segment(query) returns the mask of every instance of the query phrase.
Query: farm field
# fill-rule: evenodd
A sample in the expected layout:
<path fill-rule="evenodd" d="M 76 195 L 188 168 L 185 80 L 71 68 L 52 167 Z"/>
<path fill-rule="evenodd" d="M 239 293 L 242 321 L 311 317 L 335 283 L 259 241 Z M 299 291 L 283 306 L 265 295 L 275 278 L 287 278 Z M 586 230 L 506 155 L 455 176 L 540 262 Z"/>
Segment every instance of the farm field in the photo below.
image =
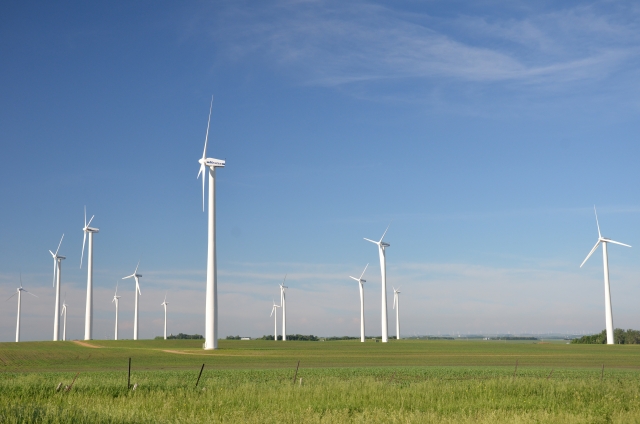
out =
<path fill-rule="evenodd" d="M 239 341 L 221 340 L 217 351 L 203 351 L 198 340 L 93 341 L 83 345 L 71 342 L 0 343 L 0 422 L 441 422 L 445 423 L 464 422 L 640 422 L 640 349 L 633 345 L 569 345 L 558 343 L 400 340 L 386 344 L 354 341 L 310 342 Z M 127 388 L 127 358 L 132 358 L 131 384 L 138 384 L 135 391 Z M 196 389 L 195 384 L 203 362 L 206 366 Z M 70 391 L 63 390 L 78 374 Z M 298 359 L 300 364 L 295 383 L 293 379 Z M 61 381 L 63 388 L 58 392 L 54 389 Z"/>

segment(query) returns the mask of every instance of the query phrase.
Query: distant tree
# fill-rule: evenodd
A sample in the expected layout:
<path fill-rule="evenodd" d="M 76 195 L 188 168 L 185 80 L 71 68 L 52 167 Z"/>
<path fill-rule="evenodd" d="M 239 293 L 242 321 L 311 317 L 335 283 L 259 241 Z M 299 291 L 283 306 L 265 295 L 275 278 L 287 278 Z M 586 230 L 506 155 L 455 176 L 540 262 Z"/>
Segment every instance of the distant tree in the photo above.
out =
<path fill-rule="evenodd" d="M 625 330 L 618 328 L 614 330 L 614 344 L 640 344 L 640 331 L 631 329 Z M 572 340 L 571 343 L 576 344 L 606 344 L 607 340 L 606 335 L 606 330 L 604 330 L 598 334 L 585 336 Z"/>
<path fill-rule="evenodd" d="M 192 335 L 180 333 L 177 335 L 171 335 L 167 336 L 167 339 L 203 339 L 203 336 L 201 335 L 196 334 Z M 158 339 L 163 339 L 164 337 L 159 336 L 155 338 Z"/>
<path fill-rule="evenodd" d="M 227 336 L 226 339 L 229 340 L 239 340 L 242 338 L 238 335 L 236 336 Z"/>

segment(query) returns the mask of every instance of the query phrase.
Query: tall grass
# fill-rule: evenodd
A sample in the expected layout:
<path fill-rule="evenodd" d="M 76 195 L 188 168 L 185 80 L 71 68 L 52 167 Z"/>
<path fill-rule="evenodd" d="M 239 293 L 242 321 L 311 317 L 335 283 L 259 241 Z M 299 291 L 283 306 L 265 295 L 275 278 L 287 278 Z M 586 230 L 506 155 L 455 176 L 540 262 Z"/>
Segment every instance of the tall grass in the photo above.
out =
<path fill-rule="evenodd" d="M 145 371 L 132 373 L 132 383 L 139 383 L 135 391 L 128 389 L 126 372 L 82 372 L 70 392 L 54 391 L 59 382 L 70 383 L 75 373 L 0 373 L 0 422 L 6 423 L 153 422 L 247 422 L 251 423 L 346 422 L 383 422 L 492 423 L 496 422 L 625 423 L 640 422 L 640 375 L 635 370 L 606 370 L 602 382 L 600 369 L 557 369 L 548 380 L 549 368 L 519 368 L 515 379 L 512 367 L 418 367 L 386 368 L 331 368 L 301 369 L 298 375 L 303 381 L 292 382 L 293 370 L 205 370 L 197 389 L 195 383 L 199 369 L 188 371 Z"/>

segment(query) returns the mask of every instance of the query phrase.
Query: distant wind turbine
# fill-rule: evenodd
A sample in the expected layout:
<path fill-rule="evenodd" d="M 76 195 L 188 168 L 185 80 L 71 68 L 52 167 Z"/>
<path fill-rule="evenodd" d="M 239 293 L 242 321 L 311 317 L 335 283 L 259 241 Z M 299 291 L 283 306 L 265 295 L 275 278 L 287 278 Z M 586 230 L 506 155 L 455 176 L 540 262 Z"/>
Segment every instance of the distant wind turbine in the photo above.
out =
<path fill-rule="evenodd" d="M 274 340 L 277 341 L 277 308 L 281 306 L 280 305 L 276 305 L 275 302 L 275 300 L 273 300 L 273 304 L 271 314 L 270 316 L 274 316 Z"/>
<path fill-rule="evenodd" d="M 67 258 L 58 254 L 64 235 L 63 233 L 59 245 L 55 253 L 49 250 L 54 260 L 53 281 L 52 283 L 55 288 L 56 295 L 54 316 L 54 320 L 53 341 L 58 341 L 59 337 L 59 326 L 60 306 L 59 301 L 61 285 L 61 261 Z"/>
<path fill-rule="evenodd" d="M 385 249 L 391 245 L 383 241 L 385 235 L 389 228 L 389 225 L 378 242 L 376 241 L 365 238 L 365 240 L 373 243 L 378 246 L 381 271 L 382 292 L 381 301 L 381 316 L 382 338 L 382 342 L 388 342 L 388 328 L 387 305 L 386 280 L 386 264 Z"/>
<path fill-rule="evenodd" d="M 167 293 L 165 293 L 165 297 L 163 302 L 160 306 L 164 306 L 164 340 L 168 339 L 167 338 L 167 307 L 168 303 L 166 300 Z"/>
<path fill-rule="evenodd" d="M 140 261 L 139 261 L 133 274 L 122 278 L 123 279 L 134 278 L 136 283 L 135 292 L 135 296 L 134 319 L 134 334 L 133 339 L 138 341 L 138 311 L 139 297 L 141 293 L 139 285 L 139 279 L 143 276 L 137 273 Z"/>
<path fill-rule="evenodd" d="M 118 281 L 117 283 L 112 303 L 115 303 L 116 310 L 115 319 L 115 331 L 114 340 L 118 340 L 118 318 L 119 300 L 121 296 L 117 296 Z"/>
<path fill-rule="evenodd" d="M 362 278 L 368 266 L 368 263 L 359 278 L 351 276 L 349 277 L 355 280 L 359 283 L 360 298 L 361 314 L 360 313 L 361 319 L 361 342 L 365 342 L 365 329 L 364 306 L 364 294 L 363 283 L 367 281 Z"/>
<path fill-rule="evenodd" d="M 396 339 L 400 340 L 400 331 L 399 312 L 399 296 L 400 292 L 398 287 L 396 290 L 394 286 L 393 288 L 394 294 L 394 300 L 393 307 L 396 311 Z"/>
<path fill-rule="evenodd" d="M 93 296 L 92 292 L 93 286 L 93 234 L 99 232 L 99 228 L 94 228 L 89 226 L 94 217 L 93 215 L 87 223 L 86 216 L 86 205 L 84 211 L 84 220 L 85 224 L 83 228 L 84 235 L 83 240 L 83 244 L 80 267 L 81 269 L 83 258 L 85 245 L 87 234 L 89 234 L 88 256 L 87 281 L 86 311 L 85 314 L 85 327 L 84 340 L 92 340 L 93 318 Z"/>
<path fill-rule="evenodd" d="M 607 344 L 614 344 L 614 329 L 612 315 L 612 311 L 610 291 L 607 243 L 612 243 L 627 247 L 632 247 L 629 245 L 622 243 L 601 236 L 597 214 L 597 212 L 594 205 L 594 209 L 598 231 L 598 240 L 583 262 L 579 267 L 582 267 L 599 246 L 602 243 L 604 276 L 605 302 L 606 324 Z"/>
<path fill-rule="evenodd" d="M 199 161 L 200 165 L 200 169 L 197 178 L 202 174 L 203 180 L 203 212 L 204 210 L 205 188 L 205 176 L 208 167 L 209 180 L 208 205 L 208 244 L 206 285 L 205 302 L 206 306 L 205 327 L 205 340 L 204 349 L 208 350 L 213 349 L 217 349 L 218 337 L 217 279 L 216 237 L 215 236 L 216 222 L 215 201 L 215 175 L 216 167 L 225 167 L 225 161 L 206 157 L 207 153 L 208 134 L 210 125 L 210 120 L 212 108 L 213 96 L 212 96 L 204 148 L 202 157 Z"/>
<path fill-rule="evenodd" d="M 20 342 L 20 327 L 21 307 L 21 293 L 24 292 L 29 294 L 35 297 L 38 297 L 32 293 L 29 292 L 25 289 L 22 286 L 21 273 L 20 275 L 20 286 L 14 294 L 5 301 L 9 300 L 17 294 L 18 296 L 18 308 L 17 313 L 16 336 L 16 342 Z"/>
<path fill-rule="evenodd" d="M 65 296 L 65 300 L 63 300 L 62 308 L 60 316 L 64 315 L 63 322 L 63 324 L 62 341 L 66 341 L 66 326 L 67 310 L 66 297 L 66 293 Z"/>
<path fill-rule="evenodd" d="M 282 321 L 282 340 L 286 342 L 286 300 L 285 291 L 288 287 L 284 285 L 287 275 L 285 275 L 284 279 L 282 284 L 280 284 L 281 300 L 281 304 L 283 316 Z"/>

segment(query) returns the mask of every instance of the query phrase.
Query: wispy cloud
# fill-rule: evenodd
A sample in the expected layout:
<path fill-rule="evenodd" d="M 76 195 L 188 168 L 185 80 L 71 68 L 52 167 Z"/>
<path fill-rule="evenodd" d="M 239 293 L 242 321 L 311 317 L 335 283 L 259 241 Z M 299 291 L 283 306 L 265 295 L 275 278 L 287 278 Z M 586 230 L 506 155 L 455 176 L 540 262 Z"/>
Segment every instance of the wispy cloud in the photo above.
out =
<path fill-rule="evenodd" d="M 302 83 L 329 86 L 336 86 L 366 82 L 414 79 L 444 79 L 471 82 L 517 82 L 527 84 L 553 84 L 604 77 L 620 67 L 629 58 L 638 54 L 640 43 L 637 26 L 617 15 L 599 13 L 589 6 L 554 11 L 534 12 L 524 17 L 503 19 L 460 14 L 453 18 L 443 18 L 435 15 L 412 13 L 369 3 L 288 2 L 265 8 L 233 9 L 226 13 L 227 23 L 217 28 L 215 36 L 224 43 L 227 52 L 237 57 L 247 55 L 262 57 L 283 69 L 295 70 Z"/>

